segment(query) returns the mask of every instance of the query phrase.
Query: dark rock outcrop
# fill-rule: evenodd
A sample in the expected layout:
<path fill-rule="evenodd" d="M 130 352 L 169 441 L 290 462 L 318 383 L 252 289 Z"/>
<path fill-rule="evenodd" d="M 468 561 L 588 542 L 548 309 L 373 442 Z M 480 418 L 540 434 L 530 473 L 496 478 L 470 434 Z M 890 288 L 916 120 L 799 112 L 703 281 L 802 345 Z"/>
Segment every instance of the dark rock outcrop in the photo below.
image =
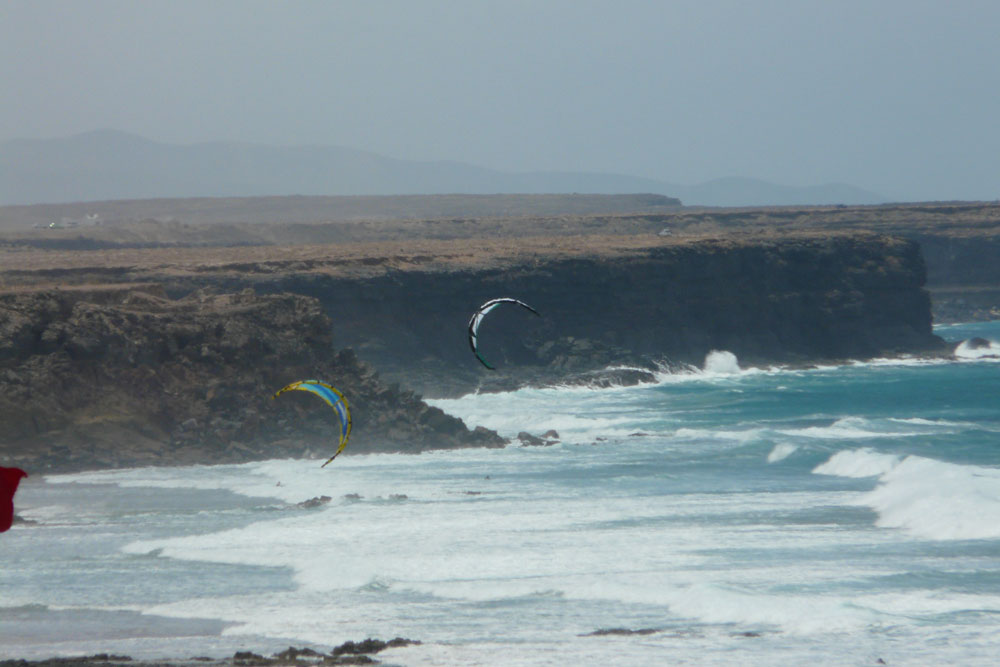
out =
<path fill-rule="evenodd" d="M 550 429 L 540 436 L 536 436 L 524 431 L 519 432 L 515 439 L 520 442 L 522 447 L 535 446 L 550 446 L 560 442 L 558 432 Z"/>
<path fill-rule="evenodd" d="M 649 635 L 663 631 L 657 628 L 642 628 L 638 629 L 620 628 L 607 628 L 605 629 L 599 629 L 592 632 L 579 635 L 583 637 L 594 637 L 614 635 L 622 636 L 639 635 Z"/>
<path fill-rule="evenodd" d="M 500 266 L 435 270 L 392 271 L 360 280 L 313 273 L 288 274 L 255 280 L 256 288 L 316 295 L 328 312 L 337 314 L 339 343 L 350 346 L 387 376 L 404 382 L 427 395 L 452 395 L 473 390 L 507 390 L 526 383 L 588 381 L 607 384 L 648 381 L 653 363 L 701 364 L 709 350 L 729 350 L 748 363 L 799 363 L 941 350 L 942 341 L 932 334 L 929 295 L 924 289 L 925 269 L 918 245 L 910 240 L 866 234 L 652 243 L 617 257 L 595 256 L 561 257 L 542 262 L 529 258 Z M 492 314 L 480 329 L 479 348 L 499 369 L 494 373 L 481 368 L 467 348 L 465 322 L 478 304 L 495 296 L 517 296 L 541 311 L 542 319 L 516 309 Z M 640 367 L 607 376 L 592 373 L 616 364 Z"/>
<path fill-rule="evenodd" d="M 168 299 L 154 285 L 141 289 L 82 289 L 0 294 L 0 462 L 18 463 L 31 470 L 50 471 L 141 465 L 234 462 L 268 458 L 329 455 L 338 428 L 336 415 L 313 397 L 293 392 L 272 401 L 273 392 L 291 381 L 315 377 L 332 382 L 348 396 L 355 424 L 348 452 L 402 451 L 469 446 L 502 446 L 503 440 L 487 429 L 469 430 L 461 421 L 425 404 L 414 393 L 384 382 L 350 350 L 334 351 L 331 322 L 315 299 L 296 295 L 214 294 L 203 291 L 179 300 Z"/>
<path fill-rule="evenodd" d="M 310 499 L 296 504 L 297 507 L 306 509 L 310 509 L 322 506 L 328 503 L 333 499 L 330 496 L 322 495 Z"/>
<path fill-rule="evenodd" d="M 470 432 L 462 422 L 426 404 L 407 387 L 435 396 L 518 388 L 526 384 L 581 383 L 603 386 L 651 381 L 657 368 L 701 364 L 711 350 L 729 350 L 743 365 L 811 362 L 946 350 L 933 333 L 923 260 L 916 242 L 877 234 L 795 233 L 731 237 L 578 236 L 382 244 L 375 245 L 230 248 L 55 254 L 32 251 L 8 252 L 0 278 L 8 290 L 0 294 L 0 462 L 33 461 L 45 471 L 130 465 L 232 462 L 287 456 L 328 456 L 337 424 L 332 411 L 318 408 L 316 398 L 294 391 L 272 402 L 272 393 L 292 380 L 328 379 L 348 395 L 355 421 L 349 453 L 503 444 L 497 434 L 478 427 Z M 469 351 L 465 324 L 477 305 L 496 296 L 516 296 L 540 310 L 542 318 L 517 308 L 491 314 L 480 329 L 480 349 L 500 370 L 486 371 Z M 57 281 L 62 289 L 38 290 L 27 287 L 43 280 Z"/>
<path fill-rule="evenodd" d="M 429 396 L 452 396 L 467 392 L 509 390 L 526 384 L 587 383 L 601 386 L 649 381 L 655 368 L 701 364 L 710 350 L 729 350 L 744 364 L 805 363 L 941 350 L 942 342 L 931 333 L 930 297 L 924 287 L 926 272 L 919 246 L 913 241 L 867 233 L 794 232 L 712 237 L 663 238 L 655 235 L 546 237 L 393 243 L 372 245 L 189 249 L 180 254 L 159 250 L 112 253 L 70 253 L 56 266 L 45 253 L 12 253 L 0 279 L 14 286 L 54 279 L 64 285 L 99 282 L 156 282 L 172 296 L 183 296 L 208 287 L 224 292 L 292 293 L 315 297 L 334 324 L 333 347 L 353 349 L 385 378 Z M 518 308 L 489 315 L 480 330 L 479 349 L 499 370 L 486 371 L 469 352 L 465 325 L 476 306 L 495 296 L 517 296 L 541 311 L 541 319 Z M 75 351 L 86 356 L 88 341 L 77 339 Z M 434 412 L 423 419 L 440 420 Z"/>

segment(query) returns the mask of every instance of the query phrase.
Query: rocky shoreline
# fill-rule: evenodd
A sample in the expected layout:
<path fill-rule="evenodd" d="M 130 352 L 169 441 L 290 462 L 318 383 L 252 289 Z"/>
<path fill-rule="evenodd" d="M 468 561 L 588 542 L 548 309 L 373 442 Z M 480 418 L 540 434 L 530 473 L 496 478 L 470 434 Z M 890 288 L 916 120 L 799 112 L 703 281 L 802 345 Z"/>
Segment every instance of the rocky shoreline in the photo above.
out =
<path fill-rule="evenodd" d="M 430 262 L 385 267 L 371 266 L 363 278 L 318 266 L 311 269 L 238 276 L 224 270 L 197 278 L 230 290 L 250 283 L 260 292 L 285 291 L 315 296 L 336 321 L 338 344 L 349 346 L 386 376 L 428 396 L 454 396 L 474 391 L 504 391 L 528 384 L 575 383 L 615 383 L 663 368 L 701 367 L 709 351 L 727 350 L 749 365 L 801 365 L 824 361 L 943 352 L 943 342 L 932 333 L 929 295 L 924 288 L 926 270 L 917 243 L 873 234 L 791 234 L 783 237 L 666 239 L 654 236 L 590 237 L 591 247 L 543 239 L 521 240 L 517 251 L 470 264 L 459 254 L 450 262 L 439 249 Z M 541 318 L 514 312 L 491 318 L 481 331 L 480 347 L 499 369 L 485 374 L 468 352 L 464 323 L 478 304 L 500 294 L 524 299 L 543 314 Z M 437 248 L 455 252 L 456 242 L 441 242 Z"/>
<path fill-rule="evenodd" d="M 0 667 L 190 667 L 197 666 L 207 667 L 296 667 L 354 665 L 376 665 L 382 662 L 372 656 L 386 650 L 418 645 L 420 641 L 399 637 L 386 641 L 370 638 L 358 642 L 350 641 L 333 648 L 328 652 L 319 651 L 309 648 L 290 647 L 284 651 L 268 656 L 248 651 L 239 651 L 229 658 L 218 659 L 207 657 L 171 658 L 152 660 L 136 660 L 129 656 L 103 653 L 86 656 L 52 658 L 37 660 L 12 659 L 0 660 Z"/>
<path fill-rule="evenodd" d="M 490 430 L 470 430 L 459 420 L 423 403 L 413 392 L 382 382 L 377 373 L 350 350 L 334 350 L 331 323 L 315 299 L 291 294 L 258 296 L 249 290 L 234 294 L 194 293 L 183 299 L 169 299 L 157 285 L 0 293 L 0 461 L 36 472 L 57 472 L 96 468 L 241 462 L 282 457 L 326 457 L 336 445 L 337 417 L 320 402 L 297 391 L 272 401 L 273 392 L 294 380 L 331 377 L 350 400 L 355 420 L 351 448 L 354 452 L 417 452 L 425 449 L 503 445 L 505 441 Z"/>
<path fill-rule="evenodd" d="M 802 365 L 827 360 L 947 352 L 943 342 L 933 334 L 923 257 L 914 241 L 866 233 L 793 232 L 734 238 L 700 237 L 672 238 L 646 234 L 419 241 L 369 244 L 81 251 L 5 250 L 0 256 L 0 463 L 45 472 L 128 466 L 228 463 L 279 457 L 326 457 L 337 419 L 314 398 L 293 392 L 273 402 L 272 393 L 292 381 L 312 378 L 330 381 L 349 397 L 355 427 L 347 454 L 505 445 L 497 433 L 466 425 L 421 401 L 421 396 L 449 396 L 557 383 L 624 384 L 650 380 L 658 368 L 700 366 L 711 350 L 728 350 L 750 365 Z M 465 328 L 470 314 L 483 300 L 512 294 L 533 304 L 544 316 L 527 320 L 512 313 L 490 318 L 481 331 L 480 348 L 500 369 L 487 372 L 469 352 Z"/>

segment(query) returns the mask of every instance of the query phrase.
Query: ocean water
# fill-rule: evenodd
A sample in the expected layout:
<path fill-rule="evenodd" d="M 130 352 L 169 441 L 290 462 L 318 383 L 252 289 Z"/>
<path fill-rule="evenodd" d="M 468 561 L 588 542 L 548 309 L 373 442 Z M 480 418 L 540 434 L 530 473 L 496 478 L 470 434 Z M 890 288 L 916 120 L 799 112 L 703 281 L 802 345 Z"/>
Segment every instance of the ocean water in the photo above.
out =
<path fill-rule="evenodd" d="M 0 536 L 0 658 L 115 652 L 141 658 L 225 656 L 237 650 L 278 651 L 290 645 L 327 649 L 348 640 L 404 636 L 424 643 L 379 654 L 388 665 L 720 664 L 996 664 L 1000 645 L 1000 322 L 938 328 L 949 341 L 981 336 L 994 342 L 989 349 L 961 347 L 957 361 L 886 360 L 804 370 L 744 368 L 726 351 L 709 354 L 702 369 L 662 374 L 654 384 L 603 389 L 563 387 L 433 401 L 441 409 L 509 436 L 557 430 L 561 441 L 553 446 L 342 457 L 323 470 L 318 461 L 276 460 L 242 465 L 138 469 L 28 478 L 16 498 L 18 513 L 29 521 Z M 321 494 L 332 500 L 311 509 L 298 504 Z"/>

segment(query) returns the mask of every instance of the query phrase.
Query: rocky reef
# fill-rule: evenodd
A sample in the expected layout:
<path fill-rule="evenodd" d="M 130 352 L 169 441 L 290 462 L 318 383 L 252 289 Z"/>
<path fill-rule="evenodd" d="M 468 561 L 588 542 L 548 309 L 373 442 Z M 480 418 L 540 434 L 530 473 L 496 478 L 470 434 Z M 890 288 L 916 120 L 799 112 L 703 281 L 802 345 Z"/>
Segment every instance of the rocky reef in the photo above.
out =
<path fill-rule="evenodd" d="M 325 652 L 306 647 L 298 648 L 290 646 L 286 650 L 267 656 L 249 651 L 238 651 L 232 657 L 218 659 L 205 656 L 148 660 L 135 660 L 131 656 L 102 653 L 85 656 L 60 657 L 38 660 L 26 660 L 20 659 L 0 660 L 0 667 L 190 667 L 195 664 L 205 667 L 309 667 L 320 665 L 327 667 L 342 665 L 375 665 L 383 663 L 372 656 L 388 649 L 397 649 L 421 644 L 421 641 L 398 637 L 387 641 L 369 637 L 358 642 L 348 641 Z"/>
<path fill-rule="evenodd" d="M 423 403 L 413 392 L 383 383 L 375 371 L 349 350 L 334 350 L 331 323 L 314 298 L 288 294 L 258 296 L 251 290 L 229 295 L 199 291 L 181 299 L 171 299 L 156 285 L 21 291 L 0 293 L 0 462 L 19 465 L 37 472 L 125 466 L 235 462 L 278 457 L 323 456 L 333 453 L 339 428 L 336 415 L 314 397 L 294 392 L 272 401 L 272 394 L 290 381 L 315 377 L 332 379 L 349 398 L 355 419 L 350 449 L 355 452 L 402 451 L 469 446 L 502 446 L 503 440 L 492 431 L 470 430 L 459 420 Z"/>

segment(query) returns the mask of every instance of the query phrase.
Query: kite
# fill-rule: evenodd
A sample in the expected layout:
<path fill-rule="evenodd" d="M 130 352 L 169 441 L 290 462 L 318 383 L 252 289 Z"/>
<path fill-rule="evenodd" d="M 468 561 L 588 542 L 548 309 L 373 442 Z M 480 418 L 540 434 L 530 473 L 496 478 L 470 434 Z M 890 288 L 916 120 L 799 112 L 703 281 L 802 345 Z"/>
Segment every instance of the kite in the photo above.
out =
<path fill-rule="evenodd" d="M 19 468 L 0 467 L 0 533 L 5 532 L 10 529 L 13 522 L 14 509 L 13 502 L 13 497 L 17 490 L 21 479 L 27 477 L 27 473 Z"/>
<path fill-rule="evenodd" d="M 480 354 L 478 350 L 478 330 L 485 315 L 503 303 L 509 303 L 519 305 L 540 317 L 540 313 L 526 303 L 510 297 L 503 297 L 490 300 L 480 306 L 473 315 L 468 326 L 468 333 L 470 346 L 477 359 L 487 368 L 491 370 L 496 370 Z"/>
<path fill-rule="evenodd" d="M 345 448 L 352 428 L 352 422 L 350 412 L 346 400 L 340 391 L 325 383 L 315 380 L 304 380 L 291 383 L 274 394 L 273 399 L 285 392 L 295 390 L 310 392 L 318 396 L 334 409 L 339 417 L 341 425 L 341 434 L 338 449 L 321 467 L 325 466 L 336 458 Z"/>

